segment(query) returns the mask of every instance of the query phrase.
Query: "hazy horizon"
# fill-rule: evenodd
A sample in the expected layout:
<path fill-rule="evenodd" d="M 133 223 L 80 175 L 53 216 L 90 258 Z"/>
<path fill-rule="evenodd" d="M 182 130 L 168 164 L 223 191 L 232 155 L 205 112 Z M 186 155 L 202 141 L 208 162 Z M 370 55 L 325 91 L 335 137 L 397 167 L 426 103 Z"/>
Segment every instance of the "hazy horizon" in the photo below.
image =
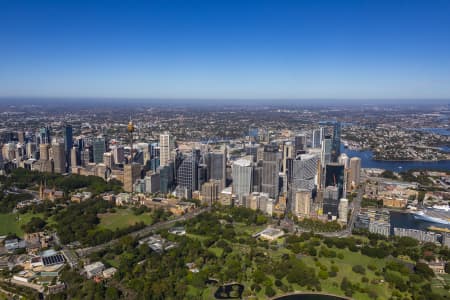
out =
<path fill-rule="evenodd" d="M 133 104 L 142 105 L 162 105 L 166 104 L 181 105 L 201 105 L 214 106 L 218 105 L 249 106 L 257 105 L 278 106 L 321 106 L 325 105 L 340 106 L 348 106 L 352 105 L 361 106 L 394 106 L 398 105 L 403 106 L 431 106 L 450 105 L 450 99 L 375 99 L 333 99 L 329 98 L 293 99 L 262 99 L 264 98 L 241 99 L 237 98 L 233 99 L 203 98 L 205 99 L 179 98 L 130 98 L 108 97 L 0 97 L 0 104 L 12 106 L 17 105 L 78 105 L 76 104 L 84 105 L 88 104 L 91 105 L 107 103 L 116 106 Z"/>

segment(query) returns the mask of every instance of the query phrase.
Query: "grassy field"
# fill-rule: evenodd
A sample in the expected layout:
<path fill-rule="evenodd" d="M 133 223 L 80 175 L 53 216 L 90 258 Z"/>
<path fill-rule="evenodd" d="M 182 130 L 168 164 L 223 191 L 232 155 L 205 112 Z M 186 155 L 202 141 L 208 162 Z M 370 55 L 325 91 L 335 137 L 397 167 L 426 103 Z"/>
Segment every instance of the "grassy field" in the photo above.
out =
<path fill-rule="evenodd" d="M 315 267 L 316 273 L 320 269 L 319 265 L 326 267 L 327 271 L 331 271 L 331 266 L 336 266 L 339 270 L 336 277 L 331 277 L 321 281 L 321 287 L 323 292 L 344 296 L 344 292 L 340 288 L 340 283 L 345 276 L 353 283 L 358 283 L 360 286 L 365 287 L 378 295 L 378 299 L 390 299 L 392 290 L 389 288 L 387 283 L 374 284 L 371 280 L 382 280 L 383 277 L 374 273 L 381 272 L 386 263 L 385 259 L 372 258 L 361 254 L 352 252 L 347 249 L 342 250 L 336 248 L 332 248 L 337 254 L 341 254 L 342 258 L 317 257 L 317 262 L 312 256 L 302 256 L 299 259 L 303 260 L 307 265 Z M 234 227 L 238 235 L 251 235 L 265 228 L 265 226 L 249 226 L 239 223 L 234 223 Z M 267 250 L 267 254 L 273 258 L 281 259 L 282 254 L 293 254 L 291 251 L 283 247 L 272 247 Z M 210 287 L 208 292 L 201 292 L 191 287 L 189 290 L 189 295 L 196 295 L 203 299 L 207 299 L 217 287 Z M 284 285 L 289 286 L 295 291 L 299 292 L 306 291 L 305 288 L 295 284 L 288 283 L 286 277 L 283 280 Z M 365 275 L 361 275 L 354 272 L 351 268 L 358 263 L 365 268 Z M 370 300 L 369 295 L 356 292 L 353 296 L 355 299 Z M 213 246 L 208 249 L 220 258 L 223 249 Z M 233 242 L 232 247 L 234 254 L 242 253 L 241 245 Z M 207 237 L 187 233 L 187 236 L 201 241 Z M 264 288 L 255 295 L 262 299 L 266 298 Z M 248 278 L 251 278 L 252 271 L 258 267 L 255 265 L 247 270 Z M 246 289 L 250 288 L 251 282 L 245 280 L 240 283 L 245 285 Z M 285 238 L 282 238 L 277 241 L 271 245 L 283 244 Z M 272 286 L 279 296 L 284 293 L 275 286 Z M 276 280 L 273 275 L 266 274 L 272 283 Z M 376 270 L 369 270 L 368 265 L 376 266 Z M 362 277 L 366 277 L 368 282 L 362 282 Z M 321 248 L 317 247 L 318 251 Z"/>
<path fill-rule="evenodd" d="M 116 213 L 111 213 L 99 214 L 100 222 L 99 227 L 101 228 L 113 230 L 119 228 L 119 229 L 131 226 L 139 222 L 143 222 L 146 224 L 150 224 L 152 220 L 150 213 L 144 213 L 140 215 L 135 215 L 131 209 L 117 209 Z"/>
<path fill-rule="evenodd" d="M 378 271 L 381 271 L 385 264 L 385 260 L 373 258 L 357 253 L 351 252 L 348 250 L 342 250 L 333 248 L 333 250 L 344 255 L 344 259 L 334 258 L 329 258 L 321 257 L 318 259 L 321 264 L 327 267 L 328 271 L 333 264 L 339 268 L 337 276 L 333 278 L 329 278 L 325 280 L 321 281 L 322 290 L 331 293 L 339 295 L 344 295 L 339 286 L 339 285 L 344 277 L 347 277 L 353 283 L 358 282 L 363 286 L 365 286 L 375 291 L 381 299 L 388 299 L 390 296 L 390 292 L 387 283 L 379 284 L 375 285 L 370 283 L 371 279 L 384 279 L 380 276 L 376 276 L 374 271 L 368 270 L 368 265 L 376 266 Z M 357 264 L 362 266 L 366 269 L 366 273 L 364 276 L 368 278 L 370 282 L 365 283 L 361 282 L 363 275 L 358 274 L 353 271 L 352 267 Z M 309 265 L 315 265 L 316 263 L 312 257 L 305 256 L 300 258 Z M 358 293 L 354 295 L 355 299 L 370 299 L 367 294 L 360 294 Z M 294 286 L 294 288 L 301 288 Z"/>
<path fill-rule="evenodd" d="M 440 274 L 434 278 L 433 279 L 431 285 L 432 285 L 432 289 L 439 293 L 443 295 L 447 295 L 449 292 L 444 287 L 445 285 L 450 286 L 450 274 Z"/>
<path fill-rule="evenodd" d="M 28 223 L 32 217 L 39 217 L 43 218 L 43 214 L 34 214 L 30 213 L 24 214 L 18 214 L 11 213 L 7 214 L 0 214 L 0 235 L 5 235 L 9 233 L 15 233 L 17 236 L 22 237 L 24 233 L 21 227 L 24 224 Z"/>

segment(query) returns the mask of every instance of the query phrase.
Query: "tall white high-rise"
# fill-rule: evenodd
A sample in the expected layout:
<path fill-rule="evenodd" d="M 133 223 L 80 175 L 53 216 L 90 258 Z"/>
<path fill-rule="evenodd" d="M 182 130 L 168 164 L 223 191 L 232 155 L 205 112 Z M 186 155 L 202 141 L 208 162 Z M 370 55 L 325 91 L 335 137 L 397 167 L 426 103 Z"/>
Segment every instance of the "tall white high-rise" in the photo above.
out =
<path fill-rule="evenodd" d="M 326 129 L 325 127 L 321 127 L 319 128 L 320 132 L 320 143 L 324 140 L 327 133 Z"/>
<path fill-rule="evenodd" d="M 174 149 L 174 141 L 172 136 L 170 133 L 166 132 L 166 133 L 160 135 L 160 166 L 163 167 L 168 165 L 168 163 L 171 158 L 171 153 Z"/>
<path fill-rule="evenodd" d="M 338 217 L 339 222 L 343 223 L 347 223 L 348 215 L 348 200 L 344 198 L 341 198 L 339 204 L 338 209 L 338 213 L 339 219 Z"/>
<path fill-rule="evenodd" d="M 343 167 L 346 169 L 350 168 L 349 167 L 349 156 L 348 158 L 347 154 L 343 153 L 338 157 L 338 163 L 345 166 Z"/>
<path fill-rule="evenodd" d="M 233 163 L 232 168 L 232 175 L 233 181 L 232 188 L 233 192 L 237 197 L 241 205 L 245 205 L 246 204 L 241 202 L 244 197 L 249 195 L 252 191 L 252 184 L 253 178 L 252 180 L 253 172 L 252 161 L 244 159 L 239 159 Z"/>

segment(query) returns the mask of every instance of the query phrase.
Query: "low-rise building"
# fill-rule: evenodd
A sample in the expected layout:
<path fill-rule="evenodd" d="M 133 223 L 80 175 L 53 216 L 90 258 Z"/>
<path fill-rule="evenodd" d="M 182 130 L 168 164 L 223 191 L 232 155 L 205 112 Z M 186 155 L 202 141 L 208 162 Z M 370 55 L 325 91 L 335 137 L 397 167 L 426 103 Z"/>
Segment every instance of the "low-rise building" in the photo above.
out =
<path fill-rule="evenodd" d="M 77 193 L 71 196 L 71 201 L 74 202 L 79 203 L 87 200 L 91 198 L 92 197 L 92 193 L 87 191 L 83 192 Z"/>
<path fill-rule="evenodd" d="M 395 236 L 404 237 L 410 237 L 417 240 L 421 242 L 425 242 L 438 243 L 439 239 L 441 235 L 433 232 L 428 231 L 416 230 L 418 229 L 399 228 L 395 227 L 394 230 L 394 234 Z"/>
<path fill-rule="evenodd" d="M 268 227 L 256 235 L 257 236 L 258 236 L 262 239 L 273 241 L 285 235 L 283 230 L 274 228 Z"/>
<path fill-rule="evenodd" d="M 445 274 L 445 263 L 444 261 L 436 260 L 435 261 L 427 262 L 425 260 L 425 263 L 430 267 L 428 268 L 432 269 L 435 274 Z"/>
<path fill-rule="evenodd" d="M 406 207 L 408 203 L 408 199 L 402 198 L 383 198 L 383 206 L 395 208 L 404 208 Z"/>
<path fill-rule="evenodd" d="M 113 277 L 117 271 L 117 269 L 113 267 L 111 267 L 106 269 L 102 272 L 103 278 L 108 279 Z"/>
<path fill-rule="evenodd" d="M 15 239 L 11 239 L 9 240 L 5 240 L 4 245 L 7 251 L 11 252 L 17 249 L 27 248 L 26 247 L 26 242 L 23 240 Z"/>
<path fill-rule="evenodd" d="M 85 266 L 84 268 L 87 278 L 91 279 L 92 278 L 95 276 L 101 275 L 105 268 L 104 264 L 102 262 L 98 261 L 98 262 L 93 263 Z"/>
<path fill-rule="evenodd" d="M 186 233 L 186 229 L 183 227 L 173 227 L 168 230 L 169 233 L 177 235 L 185 235 Z"/>
<path fill-rule="evenodd" d="M 146 244 L 154 251 L 160 253 L 171 249 L 177 246 L 178 245 L 174 242 L 169 241 L 163 238 L 159 235 L 155 235 L 140 240 L 139 243 L 140 245 L 145 244 Z"/>

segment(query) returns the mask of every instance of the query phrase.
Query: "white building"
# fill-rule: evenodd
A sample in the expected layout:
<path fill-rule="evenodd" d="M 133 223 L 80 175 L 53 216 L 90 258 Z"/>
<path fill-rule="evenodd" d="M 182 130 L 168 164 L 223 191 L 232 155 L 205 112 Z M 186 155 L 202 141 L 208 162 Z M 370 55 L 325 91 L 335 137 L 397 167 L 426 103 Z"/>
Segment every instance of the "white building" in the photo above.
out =
<path fill-rule="evenodd" d="M 348 199 L 342 198 L 341 198 L 339 203 L 338 212 L 339 217 L 338 220 L 340 222 L 346 224 L 348 219 Z"/>
<path fill-rule="evenodd" d="M 174 142 L 173 138 L 170 134 L 166 132 L 166 133 L 160 135 L 160 166 L 162 167 L 167 166 L 169 161 L 171 158 L 171 153 L 173 149 L 174 151 Z"/>
<path fill-rule="evenodd" d="M 105 269 L 105 267 L 103 263 L 101 262 L 96 262 L 85 266 L 84 269 L 85 273 L 86 271 L 87 278 L 89 278 L 89 279 L 95 276 L 102 274 L 102 273 Z"/>
<path fill-rule="evenodd" d="M 284 231 L 280 229 L 272 228 L 269 227 L 265 229 L 258 234 L 261 239 L 270 240 L 268 241 L 273 241 L 283 236 L 284 236 Z"/>
<path fill-rule="evenodd" d="M 232 186 L 233 190 L 233 194 L 235 194 L 237 199 L 240 203 L 240 205 L 245 205 L 245 203 L 242 203 L 243 199 L 251 193 L 252 191 L 253 170 L 252 163 L 250 160 L 243 159 L 239 159 L 233 163 L 232 168 L 232 174 L 233 182 Z"/>

